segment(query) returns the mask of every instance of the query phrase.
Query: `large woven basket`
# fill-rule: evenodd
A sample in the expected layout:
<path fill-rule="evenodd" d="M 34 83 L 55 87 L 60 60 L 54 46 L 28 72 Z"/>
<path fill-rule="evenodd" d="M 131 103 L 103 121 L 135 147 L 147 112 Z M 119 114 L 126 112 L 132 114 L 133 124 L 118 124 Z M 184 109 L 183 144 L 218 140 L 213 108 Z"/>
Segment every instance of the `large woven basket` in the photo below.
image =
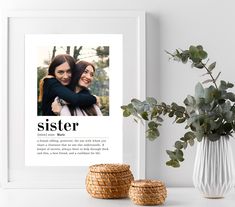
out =
<path fill-rule="evenodd" d="M 164 203 L 167 196 L 167 193 L 165 185 L 161 181 L 153 180 L 136 180 L 131 183 L 131 186 L 129 192 L 129 196 L 133 202 L 134 203 L 138 205 L 160 205 Z"/>
<path fill-rule="evenodd" d="M 101 164 L 97 165 L 93 165 L 89 167 L 89 171 L 86 178 L 86 189 L 89 194 L 93 197 L 98 198 L 121 198 L 128 197 L 128 194 L 131 183 L 133 179 L 133 176 L 130 170 L 130 166 L 125 164 Z"/>

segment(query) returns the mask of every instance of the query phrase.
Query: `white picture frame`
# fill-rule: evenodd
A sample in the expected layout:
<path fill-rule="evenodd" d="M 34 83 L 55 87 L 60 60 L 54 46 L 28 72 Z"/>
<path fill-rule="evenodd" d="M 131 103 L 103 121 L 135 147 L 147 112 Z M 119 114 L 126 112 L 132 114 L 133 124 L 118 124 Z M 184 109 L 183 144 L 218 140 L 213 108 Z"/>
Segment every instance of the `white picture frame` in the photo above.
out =
<path fill-rule="evenodd" d="M 107 34 L 118 33 L 123 35 L 123 83 L 121 83 L 123 88 L 123 104 L 127 104 L 133 96 L 143 100 L 146 94 L 146 87 L 145 28 L 145 11 L 8 11 L 4 14 L 3 23 L 3 30 L 2 67 L 4 72 L 1 77 L 1 127 L 2 147 L 2 186 L 6 188 L 85 188 L 85 178 L 88 169 L 87 167 L 63 166 L 58 167 L 42 166 L 25 166 L 24 161 L 24 144 L 25 138 L 24 123 L 25 119 L 23 111 L 24 101 L 24 81 L 21 80 L 21 75 L 26 72 L 24 66 L 24 36 L 27 34 L 59 34 L 67 32 L 72 33 L 78 33 L 74 28 L 74 25 L 84 26 L 84 33 L 95 34 L 100 33 Z M 141 124 L 134 123 L 131 119 L 123 119 L 123 163 L 129 164 L 134 175 L 135 179 L 145 178 L 145 127 Z M 47 22 L 54 23 L 49 25 Z M 96 23 L 100 23 L 98 27 Z"/>

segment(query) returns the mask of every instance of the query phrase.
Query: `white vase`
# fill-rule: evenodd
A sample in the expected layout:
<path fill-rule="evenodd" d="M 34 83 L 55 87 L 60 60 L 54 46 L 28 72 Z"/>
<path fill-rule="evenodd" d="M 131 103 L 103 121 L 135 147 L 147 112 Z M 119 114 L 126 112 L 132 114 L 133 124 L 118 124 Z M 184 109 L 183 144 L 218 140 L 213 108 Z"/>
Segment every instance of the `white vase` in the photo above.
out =
<path fill-rule="evenodd" d="M 198 143 L 194 167 L 193 177 L 193 181 L 194 185 L 205 197 L 210 198 L 221 198 L 231 191 L 235 185 L 235 171 L 232 151 L 230 143 L 230 139 L 227 137 L 222 137 L 218 140 L 213 142 L 206 138 L 205 138 L 200 142 Z"/>

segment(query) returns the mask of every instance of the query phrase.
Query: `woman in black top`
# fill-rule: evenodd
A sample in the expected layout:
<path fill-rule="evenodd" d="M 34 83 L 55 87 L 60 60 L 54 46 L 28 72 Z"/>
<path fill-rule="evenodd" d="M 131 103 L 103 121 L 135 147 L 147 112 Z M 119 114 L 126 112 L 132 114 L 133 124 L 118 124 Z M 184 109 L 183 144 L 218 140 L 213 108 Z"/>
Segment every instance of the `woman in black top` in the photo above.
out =
<path fill-rule="evenodd" d="M 43 116 L 55 116 L 51 109 L 51 104 L 58 95 L 59 98 L 64 100 L 73 106 L 84 107 L 91 106 L 97 102 L 96 97 L 90 94 L 89 90 L 83 90 L 78 93 L 73 92 L 69 87 L 72 75 L 75 67 L 75 63 L 74 58 L 66 54 L 61 54 L 63 55 L 58 55 L 54 58 L 49 67 L 48 72 L 48 76 L 41 80 L 40 85 L 40 94 L 39 98 L 42 102 L 42 112 Z"/>

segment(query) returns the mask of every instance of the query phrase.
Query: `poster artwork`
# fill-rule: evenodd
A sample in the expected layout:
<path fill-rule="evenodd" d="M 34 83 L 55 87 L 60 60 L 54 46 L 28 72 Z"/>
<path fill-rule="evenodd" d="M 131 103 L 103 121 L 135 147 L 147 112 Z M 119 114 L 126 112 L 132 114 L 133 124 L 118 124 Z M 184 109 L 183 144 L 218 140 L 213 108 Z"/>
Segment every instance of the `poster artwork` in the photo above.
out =
<path fill-rule="evenodd" d="M 118 34 L 47 34 L 41 35 L 29 34 L 25 36 L 25 164 L 28 166 L 86 166 L 98 163 L 107 163 L 122 162 L 122 114 L 120 108 L 122 102 L 122 35 Z"/>

